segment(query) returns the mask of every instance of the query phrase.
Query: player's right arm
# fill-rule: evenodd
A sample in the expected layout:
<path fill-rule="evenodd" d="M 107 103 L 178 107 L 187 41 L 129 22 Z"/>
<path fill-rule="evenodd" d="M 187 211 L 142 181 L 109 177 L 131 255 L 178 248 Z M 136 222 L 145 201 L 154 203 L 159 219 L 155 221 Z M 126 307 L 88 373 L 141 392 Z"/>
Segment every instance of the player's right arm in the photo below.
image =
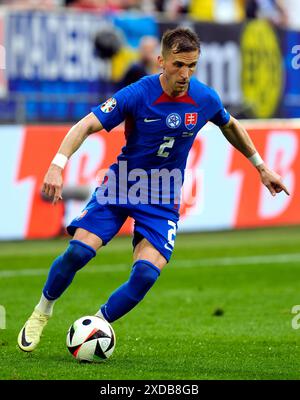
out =
<path fill-rule="evenodd" d="M 92 113 L 89 114 L 72 127 L 63 140 L 57 154 L 58 158 L 56 163 L 52 162 L 44 179 L 42 191 L 47 195 L 53 198 L 53 204 L 55 204 L 63 197 L 61 196 L 63 183 L 62 174 L 63 167 L 58 166 L 57 164 L 64 164 L 81 145 L 90 134 L 104 129 L 108 132 L 123 121 L 128 113 L 134 116 L 139 99 L 142 95 L 141 86 L 138 82 L 124 88 L 118 92 L 112 97 L 102 104 L 92 109 Z"/>
<path fill-rule="evenodd" d="M 60 146 L 57 154 L 62 155 L 62 158 L 69 159 L 76 151 L 90 134 L 102 130 L 103 126 L 97 117 L 91 112 L 72 127 L 64 138 Z M 52 162 L 45 176 L 43 183 L 42 191 L 50 197 L 53 197 L 53 204 L 55 204 L 62 199 L 62 195 L 63 179 L 62 174 L 63 168 L 57 165 Z"/>

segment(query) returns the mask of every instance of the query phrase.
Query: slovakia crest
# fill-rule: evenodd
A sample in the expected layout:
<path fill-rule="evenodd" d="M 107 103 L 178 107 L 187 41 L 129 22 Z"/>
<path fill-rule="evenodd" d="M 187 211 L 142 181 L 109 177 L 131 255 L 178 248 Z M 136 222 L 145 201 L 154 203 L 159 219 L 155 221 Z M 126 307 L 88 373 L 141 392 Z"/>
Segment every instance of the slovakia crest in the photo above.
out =
<path fill-rule="evenodd" d="M 198 113 L 194 112 L 195 113 L 185 113 L 185 125 L 188 130 L 190 130 L 194 128 L 196 126 L 198 118 Z"/>
<path fill-rule="evenodd" d="M 113 98 L 109 98 L 106 102 L 101 105 L 101 111 L 105 113 L 109 113 L 115 108 L 117 103 L 116 99 L 112 97 Z"/>

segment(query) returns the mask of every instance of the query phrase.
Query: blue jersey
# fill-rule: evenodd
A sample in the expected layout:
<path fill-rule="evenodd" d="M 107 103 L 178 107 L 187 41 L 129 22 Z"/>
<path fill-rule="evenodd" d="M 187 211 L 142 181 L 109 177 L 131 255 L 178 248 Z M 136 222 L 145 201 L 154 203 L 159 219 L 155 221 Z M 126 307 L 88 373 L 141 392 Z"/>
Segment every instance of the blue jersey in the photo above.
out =
<path fill-rule="evenodd" d="M 179 195 L 173 186 L 168 189 L 166 181 L 159 186 L 149 185 L 149 180 L 165 171 L 177 171 L 182 177 L 181 188 L 188 155 L 196 135 L 199 130 L 209 121 L 221 126 L 226 124 L 229 120 L 230 116 L 224 108 L 218 96 L 215 91 L 195 79 L 191 79 L 188 92 L 182 97 L 172 98 L 163 92 L 158 75 L 143 78 L 139 81 L 124 88 L 103 104 L 93 109 L 94 113 L 108 132 L 125 120 L 126 143 L 116 163 L 109 168 L 109 173 L 101 185 L 97 187 L 91 199 L 84 209 L 81 215 L 74 219 L 67 228 L 69 233 L 73 235 L 77 228 L 82 228 L 100 237 L 104 245 L 108 243 L 121 228 L 129 215 L 135 220 L 133 246 L 145 237 L 169 262 L 174 246 L 179 216 Z M 106 198 L 106 193 L 110 191 L 109 181 L 115 182 L 118 193 L 112 190 L 112 196 L 108 196 L 108 202 L 102 203 Z M 119 167 L 124 164 L 126 165 L 128 192 L 124 188 L 124 181 L 120 178 L 124 171 Z M 135 183 L 129 176 L 134 172 L 134 176 L 139 176 L 140 182 Z M 132 192 L 138 195 L 132 197 Z"/>
<path fill-rule="evenodd" d="M 92 110 L 104 128 L 109 131 L 125 120 L 125 131 L 126 143 L 118 157 L 118 162 L 110 167 L 115 170 L 120 161 L 126 161 L 128 173 L 136 169 L 141 169 L 150 175 L 159 170 L 165 169 L 169 171 L 179 170 L 183 178 L 188 155 L 197 134 L 202 127 L 209 121 L 219 126 L 227 124 L 230 118 L 229 113 L 225 110 L 217 93 L 211 88 L 200 82 L 195 78 L 191 79 L 188 91 L 183 97 L 171 97 L 163 91 L 158 74 L 145 77 L 121 90 L 105 102 Z M 176 196 L 178 202 L 178 193 L 171 192 L 170 202 L 171 204 Z"/>

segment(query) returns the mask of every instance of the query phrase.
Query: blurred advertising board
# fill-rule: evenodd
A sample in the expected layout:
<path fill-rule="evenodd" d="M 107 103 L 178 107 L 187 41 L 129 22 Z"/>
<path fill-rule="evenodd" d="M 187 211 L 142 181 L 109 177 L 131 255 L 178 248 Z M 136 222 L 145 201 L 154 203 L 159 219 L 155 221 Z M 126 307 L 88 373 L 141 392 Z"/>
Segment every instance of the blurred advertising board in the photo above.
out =
<path fill-rule="evenodd" d="M 300 118 L 300 32 L 279 29 L 273 26 L 265 20 L 253 20 L 248 22 L 232 24 L 194 23 L 189 24 L 199 35 L 202 45 L 202 52 L 196 74 L 199 79 L 216 89 L 223 102 L 233 115 L 239 118 Z M 176 27 L 176 23 L 164 22 L 159 24 L 161 35 L 166 29 Z"/>
<path fill-rule="evenodd" d="M 98 55 L 95 46 L 95 39 L 99 32 L 105 45 L 109 45 L 110 38 L 107 32 L 118 32 L 125 46 L 128 41 L 132 47 L 143 34 L 156 34 L 157 26 L 153 18 L 149 17 L 139 18 L 127 17 L 118 17 L 114 15 L 103 15 L 95 13 L 86 13 L 63 10 L 59 12 L 27 11 L 7 11 L 5 15 L 5 41 L 7 52 L 7 70 L 10 98 L 5 102 L 0 103 L 0 114 L 7 107 L 11 113 L 11 120 L 24 121 L 70 121 L 79 119 L 88 113 L 91 107 L 103 100 L 116 90 L 117 86 L 113 80 L 112 67 L 112 61 Z M 128 58 L 127 52 L 123 50 L 122 55 Z M 0 35 L 1 33 L 1 16 L 0 18 Z"/>
<path fill-rule="evenodd" d="M 7 93 L 7 85 L 6 64 L 6 54 L 5 39 L 4 34 L 5 36 L 5 23 L 4 14 L 0 9 L 0 99 L 4 97 Z"/>
<path fill-rule="evenodd" d="M 207 124 L 197 136 L 189 156 L 180 211 L 181 217 L 179 231 L 201 231 L 296 224 L 300 224 L 300 120 L 243 122 L 261 155 L 269 166 L 280 174 L 290 191 L 290 197 L 282 193 L 273 198 L 261 183 L 258 173 L 248 161 L 226 141 L 219 129 L 211 124 Z M 1 165 L 0 174 L 1 185 L 4 189 L 0 202 L 2 213 L 0 225 L 0 240 L 13 239 L 52 238 L 62 233 L 67 223 L 81 212 L 87 201 L 70 200 L 53 206 L 41 198 L 40 191 L 44 175 L 60 143 L 70 126 L 0 126 L 1 147 L 0 152 Z M 114 162 L 124 143 L 123 127 L 121 126 L 110 133 L 103 132 L 91 135 L 70 160 L 64 172 L 64 187 L 88 187 L 91 194 L 106 168 Z M 132 220 L 127 220 L 120 233 L 130 233 L 132 228 Z"/>
<path fill-rule="evenodd" d="M 176 27 L 179 22 L 156 20 L 150 16 L 132 13 L 105 15 L 94 13 L 78 13 L 69 11 L 45 12 L 7 11 L 4 17 L 0 19 L 0 40 L 2 27 L 5 20 L 6 75 L 9 97 L 5 100 L 0 101 L 0 118 L 7 121 L 32 122 L 40 121 L 59 122 L 75 121 L 87 114 L 92 106 L 101 102 L 119 89 L 119 83 L 130 63 L 136 59 L 139 40 L 144 35 L 161 36 L 166 29 Z M 215 87 L 228 110 L 238 118 L 300 118 L 300 32 L 285 30 L 276 28 L 264 20 L 254 20 L 249 22 L 229 24 L 218 24 L 210 22 L 182 21 L 180 23 L 191 27 L 199 34 L 202 44 L 202 52 L 196 76 L 210 86 Z M 96 56 L 94 41 L 96 33 L 106 27 L 119 33 L 123 44 L 113 59 L 105 59 Z"/>

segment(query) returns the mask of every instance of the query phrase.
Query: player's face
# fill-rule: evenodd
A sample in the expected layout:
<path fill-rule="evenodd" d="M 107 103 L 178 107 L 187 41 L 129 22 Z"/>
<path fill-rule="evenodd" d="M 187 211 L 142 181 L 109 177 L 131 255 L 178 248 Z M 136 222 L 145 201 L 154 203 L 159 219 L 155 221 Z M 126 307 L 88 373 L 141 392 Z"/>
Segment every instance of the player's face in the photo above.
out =
<path fill-rule="evenodd" d="M 195 71 L 197 63 L 199 56 L 199 52 L 197 49 L 196 51 L 179 53 L 174 53 L 171 51 L 162 56 L 159 57 L 160 66 L 161 66 L 163 70 L 162 79 L 168 91 L 173 95 L 179 95 L 185 93 L 188 89 L 189 82 L 191 77 Z"/>

